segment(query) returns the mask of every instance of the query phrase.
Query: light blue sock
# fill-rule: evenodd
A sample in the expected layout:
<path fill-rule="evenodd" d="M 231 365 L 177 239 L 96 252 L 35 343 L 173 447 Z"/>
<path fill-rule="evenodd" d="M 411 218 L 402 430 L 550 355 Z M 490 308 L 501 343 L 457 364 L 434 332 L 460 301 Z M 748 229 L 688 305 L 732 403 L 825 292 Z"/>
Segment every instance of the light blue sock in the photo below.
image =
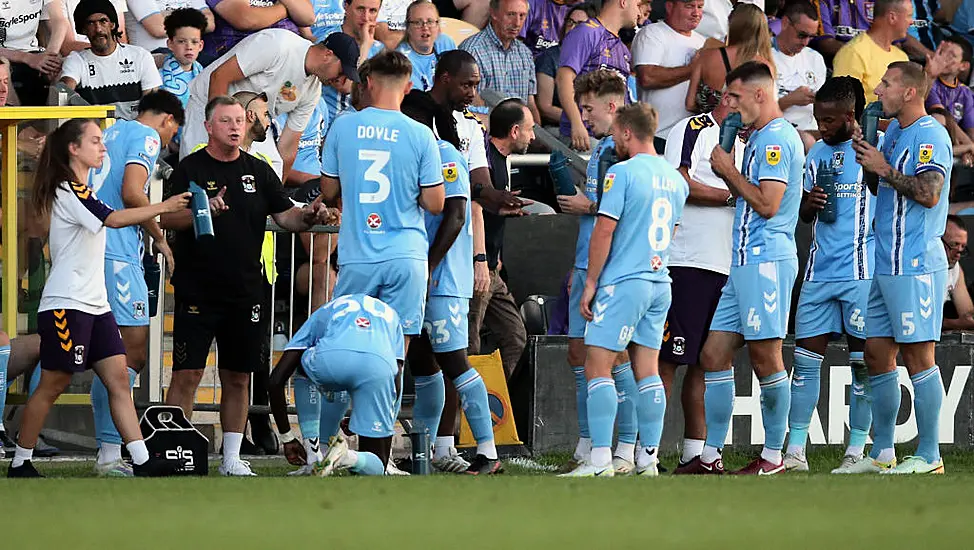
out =
<path fill-rule="evenodd" d="M 10 356 L 10 345 L 0 346 L 0 432 L 4 432 L 3 417 L 7 395 L 7 376 L 8 364 Z"/>
<path fill-rule="evenodd" d="M 872 416 L 868 370 L 864 362 L 864 352 L 850 352 L 850 361 L 852 372 L 852 381 L 849 392 L 849 400 L 850 404 L 849 417 L 850 432 L 849 447 L 865 448 L 866 443 L 872 422 Z"/>
<path fill-rule="evenodd" d="M 370 476 L 384 476 L 385 470 L 380 459 L 374 454 L 369 452 L 357 451 L 357 463 L 349 469 L 356 474 Z"/>
<path fill-rule="evenodd" d="M 873 459 L 878 458 L 880 451 L 894 448 L 894 434 L 897 416 L 900 408 L 901 398 L 901 392 L 898 380 L 898 372 L 894 371 L 869 377 L 870 387 L 873 423 L 874 440 L 870 455 Z"/>
<path fill-rule="evenodd" d="M 613 430 L 618 404 L 614 381 L 610 378 L 598 377 L 587 382 L 587 405 L 589 425 L 593 449 L 598 448 L 611 448 Z"/>
<path fill-rule="evenodd" d="M 587 407 L 587 383 L 584 366 L 573 366 L 572 368 L 575 381 L 577 415 L 579 430 L 579 436 L 582 438 L 590 438 Z"/>
<path fill-rule="evenodd" d="M 445 401 L 445 386 L 442 371 L 430 376 L 415 376 L 415 401 L 413 407 L 413 429 L 422 432 L 425 428 L 429 433 L 431 438 L 435 438 L 437 433 Z"/>
<path fill-rule="evenodd" d="M 820 378 L 821 364 L 824 358 L 820 355 L 797 346 L 794 353 L 793 373 L 791 385 L 791 406 L 788 418 L 789 440 L 789 449 L 799 447 L 804 450 L 806 443 L 808 430 L 820 393 Z"/>
<path fill-rule="evenodd" d="M 39 385 L 41 377 L 41 367 L 39 362 L 36 367 L 33 371 L 29 384 L 29 396 L 33 394 L 36 390 Z"/>
<path fill-rule="evenodd" d="M 111 413 L 109 396 L 106 387 L 98 376 L 94 376 L 91 388 L 91 401 L 93 412 L 96 440 L 99 444 L 106 443 L 121 445 L 122 439 L 114 424 Z M 128 368 L 129 380 L 129 389 L 133 388 L 138 373 L 133 368 Z"/>
<path fill-rule="evenodd" d="M 931 368 L 911 376 L 914 392 L 914 405 L 919 435 L 917 454 L 929 463 L 933 463 L 940 460 L 939 437 L 939 423 L 944 391 L 939 367 L 935 365 Z"/>
<path fill-rule="evenodd" d="M 644 378 L 638 382 L 637 406 L 640 440 L 642 447 L 658 447 L 660 442 L 666 405 L 666 397 L 664 387 L 659 375 Z"/>
<path fill-rule="evenodd" d="M 705 372 L 705 417 L 707 428 L 706 445 L 717 449 L 722 449 L 727 435 L 732 416 L 735 391 L 734 374 L 732 369 L 727 371 Z"/>
<path fill-rule="evenodd" d="M 307 377 L 297 374 L 293 379 L 293 383 L 295 406 L 302 438 L 313 440 L 319 440 L 320 436 L 320 421 L 319 423 L 321 397 L 315 385 Z"/>
<path fill-rule="evenodd" d="M 478 371 L 471 368 L 452 381 L 459 396 L 462 409 L 469 425 L 474 438 L 477 443 L 483 443 L 494 439 L 492 420 L 490 411 L 486 386 Z"/>
<path fill-rule="evenodd" d="M 791 392 L 789 386 L 787 372 L 781 371 L 763 378 L 759 378 L 761 393 L 760 399 L 765 433 L 765 441 L 764 448 L 772 450 L 779 450 L 783 449 L 788 423 L 788 419 L 791 402 Z"/>
<path fill-rule="evenodd" d="M 615 383 L 618 399 L 618 408 L 616 420 L 618 433 L 618 441 L 622 443 L 636 444 L 638 427 L 636 396 L 639 392 L 630 362 L 612 368 L 612 376 Z"/>
<path fill-rule="evenodd" d="M 320 404 L 319 425 L 319 431 L 324 441 L 327 441 L 338 433 L 341 422 L 349 408 L 351 400 L 350 395 L 347 391 L 321 392 Z"/>

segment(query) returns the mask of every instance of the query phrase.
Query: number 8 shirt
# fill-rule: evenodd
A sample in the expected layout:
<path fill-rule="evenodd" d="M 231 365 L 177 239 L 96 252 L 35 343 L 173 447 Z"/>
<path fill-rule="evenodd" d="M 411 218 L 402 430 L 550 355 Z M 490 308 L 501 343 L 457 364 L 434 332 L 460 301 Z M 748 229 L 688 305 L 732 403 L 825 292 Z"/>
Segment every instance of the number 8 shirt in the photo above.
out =
<path fill-rule="evenodd" d="M 585 343 L 615 351 L 624 350 L 631 341 L 646 347 L 660 349 L 663 327 L 670 304 L 670 280 L 667 266 L 668 250 L 675 227 L 681 218 L 684 205 L 689 194 L 689 188 L 683 177 L 661 157 L 645 154 L 638 154 L 609 168 L 603 181 L 603 192 L 598 214 L 617 221 L 608 257 L 600 277 L 595 299 L 591 306 L 594 318 L 586 327 Z"/>

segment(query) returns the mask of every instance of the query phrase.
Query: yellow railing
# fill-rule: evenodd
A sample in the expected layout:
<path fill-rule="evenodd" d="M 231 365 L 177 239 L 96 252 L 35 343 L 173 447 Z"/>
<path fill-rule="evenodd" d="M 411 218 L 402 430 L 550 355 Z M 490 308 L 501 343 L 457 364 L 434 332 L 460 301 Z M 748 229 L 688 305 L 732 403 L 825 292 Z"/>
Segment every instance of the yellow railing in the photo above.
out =
<path fill-rule="evenodd" d="M 19 283 L 17 239 L 18 223 L 17 194 L 18 190 L 17 179 L 17 136 L 19 124 L 33 121 L 78 118 L 107 119 L 114 117 L 114 108 L 110 106 L 62 106 L 60 107 L 0 107 L 0 131 L 3 141 L 2 145 L 0 185 L 2 189 L 2 207 L 3 211 L 2 226 L 3 249 L 2 258 L 3 263 L 2 284 L 3 329 L 12 337 L 17 336 L 18 304 L 18 287 Z"/>

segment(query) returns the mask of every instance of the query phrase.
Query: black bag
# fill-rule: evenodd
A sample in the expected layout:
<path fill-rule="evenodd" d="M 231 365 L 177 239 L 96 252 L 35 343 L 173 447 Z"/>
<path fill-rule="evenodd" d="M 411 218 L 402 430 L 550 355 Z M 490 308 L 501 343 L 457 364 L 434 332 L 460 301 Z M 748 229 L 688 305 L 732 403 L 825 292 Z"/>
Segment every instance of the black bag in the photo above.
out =
<path fill-rule="evenodd" d="M 150 454 L 174 460 L 182 458 L 186 461 L 185 468 L 174 475 L 195 475 L 204 476 L 208 475 L 208 455 L 209 441 L 186 418 L 181 408 L 177 406 L 162 405 L 149 407 L 142 416 L 140 426 L 144 440 Z"/>

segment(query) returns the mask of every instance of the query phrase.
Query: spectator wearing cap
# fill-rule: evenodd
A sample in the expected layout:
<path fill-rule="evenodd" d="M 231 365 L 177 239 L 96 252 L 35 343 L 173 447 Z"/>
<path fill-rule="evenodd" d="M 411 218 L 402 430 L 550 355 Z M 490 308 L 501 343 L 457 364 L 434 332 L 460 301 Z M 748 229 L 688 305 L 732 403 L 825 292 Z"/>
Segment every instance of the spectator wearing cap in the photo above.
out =
<path fill-rule="evenodd" d="M 666 15 L 664 20 L 644 27 L 637 34 L 633 44 L 633 60 L 639 88 L 639 100 L 654 106 L 659 114 L 659 128 L 656 133 L 655 144 L 657 151 L 662 151 L 668 134 L 673 125 L 691 114 L 686 108 L 685 104 L 691 71 L 691 63 L 705 43 L 705 38 L 695 31 L 701 20 L 704 6 L 704 0 L 667 0 L 665 4 Z"/>
<path fill-rule="evenodd" d="M 824 59 L 821 54 L 808 47 L 810 40 L 816 36 L 819 24 L 817 9 L 805 0 L 799 0 L 786 6 L 781 19 L 781 30 L 772 42 L 772 54 L 775 65 L 780 107 L 784 114 L 785 119 L 792 123 L 798 130 L 805 132 L 817 132 L 817 125 L 813 113 L 814 96 L 826 79 L 827 71 Z"/>
<path fill-rule="evenodd" d="M 556 78 L 560 60 L 561 45 L 557 44 L 543 51 L 536 59 L 537 94 L 536 99 L 537 106 L 544 126 L 554 126 L 556 132 L 562 116 L 562 109 L 557 93 Z M 597 16 L 597 10 L 593 4 L 589 2 L 573 5 L 567 14 L 567 18 L 562 29 L 561 39 L 577 26 Z"/>
<path fill-rule="evenodd" d="M 296 155 L 299 139 L 316 107 L 323 83 L 338 87 L 345 86 L 345 78 L 358 81 L 357 65 L 359 56 L 358 45 L 352 37 L 340 32 L 329 35 L 322 43 L 314 44 L 289 31 L 282 29 L 267 29 L 250 35 L 197 76 L 190 85 L 190 100 L 187 107 L 187 119 L 180 147 L 181 158 L 189 154 L 195 145 L 207 141 L 204 125 L 206 102 L 214 97 L 245 91 L 265 94 L 268 99 L 268 108 L 272 119 L 289 112 L 288 120 L 279 138 L 278 148 L 283 159 L 285 178 Z"/>
<path fill-rule="evenodd" d="M 877 0 L 873 6 L 874 14 L 872 23 L 867 31 L 854 37 L 836 53 L 833 65 L 833 76 L 851 76 L 863 82 L 867 103 L 876 101 L 875 89 L 879 84 L 889 65 L 897 61 L 909 61 L 909 56 L 893 42 L 906 37 L 912 18 L 913 7 L 909 0 Z"/>
<path fill-rule="evenodd" d="M 128 33 L 129 43 L 146 49 L 153 53 L 169 53 L 167 42 L 168 35 L 165 25 L 165 19 L 174 11 L 178 9 L 192 8 L 200 11 L 205 18 L 206 24 L 204 28 L 204 33 L 214 32 L 215 26 L 213 14 L 205 0 L 127 0 L 126 26 Z"/>
<path fill-rule="evenodd" d="M 75 30 L 86 35 L 91 48 L 74 52 L 67 56 L 62 67 L 60 81 L 69 88 L 76 91 L 84 100 L 93 105 L 114 105 L 116 118 L 132 120 L 137 116 L 136 109 L 139 101 L 144 94 L 161 86 L 162 81 L 151 54 L 141 47 L 119 43 L 118 18 L 114 5 L 108 0 L 83 0 L 74 11 Z"/>
<path fill-rule="evenodd" d="M 943 330 L 974 330 L 974 308 L 963 270 L 960 264 L 960 259 L 968 256 L 968 232 L 963 218 L 952 214 L 947 217 L 946 227 L 942 239 L 947 254 L 948 266 L 948 282 L 945 297 L 945 301 L 953 306 L 953 315 L 949 315 L 950 308 L 945 308 L 943 323 Z"/>
<path fill-rule="evenodd" d="M 315 16 L 310 0 L 269 0 L 260 2 L 255 5 L 249 0 L 205 0 L 207 4 L 214 14 L 215 30 L 206 36 L 203 52 L 200 59 L 204 66 L 227 53 L 247 36 L 265 29 L 283 29 L 298 35 L 300 27 L 308 27 L 314 24 Z"/>
<path fill-rule="evenodd" d="M 0 42 L 0 55 L 8 60 L 9 75 L 16 98 L 20 105 L 44 105 L 48 98 L 48 85 L 59 75 L 62 61 L 58 52 L 69 27 L 67 18 L 63 14 L 60 0 L 22 0 L 11 2 L 5 2 L 0 5 L 0 31 L 2 35 Z M 41 13 L 46 7 L 54 5 L 56 17 L 50 21 L 51 35 L 47 49 L 40 48 L 38 44 L 38 32 Z"/>
<path fill-rule="evenodd" d="M 590 150 L 593 140 L 583 122 L 574 91 L 574 81 L 577 76 L 601 68 L 615 71 L 625 80 L 630 76 L 631 54 L 618 35 L 621 29 L 634 27 L 640 15 L 638 0 L 605 0 L 597 18 L 591 19 L 577 27 L 565 36 L 562 46 L 559 68 L 556 77 L 559 98 L 563 111 L 560 128 L 562 139 L 580 152 Z"/>
<path fill-rule="evenodd" d="M 537 91 L 534 58 L 530 49 L 517 38 L 525 24 L 528 12 L 528 0 L 490 0 L 490 21 L 486 28 L 462 42 L 459 47 L 474 56 L 481 73 L 481 80 L 477 90 L 488 89 L 493 90 L 506 97 L 517 98 L 523 100 L 538 120 L 535 98 Z"/>
<path fill-rule="evenodd" d="M 567 22 L 569 13 L 574 5 L 578 4 L 578 0 L 528 0 L 529 10 L 526 22 L 518 36 L 531 50 L 536 58 L 547 49 L 558 45 L 564 34 L 563 30 Z"/>

